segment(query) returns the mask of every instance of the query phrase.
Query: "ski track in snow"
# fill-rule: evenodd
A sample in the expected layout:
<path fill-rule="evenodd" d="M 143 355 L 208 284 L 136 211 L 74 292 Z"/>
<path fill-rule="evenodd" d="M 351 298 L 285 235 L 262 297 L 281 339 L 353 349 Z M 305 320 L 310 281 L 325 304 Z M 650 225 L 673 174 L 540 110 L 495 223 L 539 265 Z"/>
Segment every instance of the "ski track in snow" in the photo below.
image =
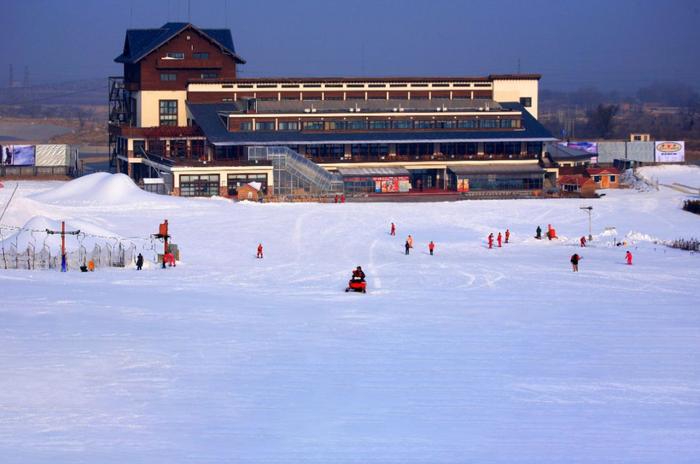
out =
<path fill-rule="evenodd" d="M 141 204 L 142 192 L 129 189 L 119 197 L 121 204 L 86 203 L 75 186 L 61 190 L 71 204 L 47 204 L 29 196 L 40 191 L 47 200 L 58 183 L 22 182 L 17 203 L 9 209 L 4 223 L 21 226 L 36 216 L 80 222 L 123 236 L 150 235 L 166 216 L 184 260 L 173 269 L 99 269 L 94 273 L 0 270 L 0 372 L 0 461 L 4 463 L 256 463 L 260 462 L 419 463 L 696 462 L 700 452 L 700 376 L 697 366 L 700 326 L 696 295 L 700 276 L 699 254 L 680 252 L 649 242 L 697 235 L 699 217 L 678 210 L 684 195 L 665 189 L 659 192 L 611 191 L 600 200 L 504 200 L 423 204 L 253 204 L 147 196 Z M 613 225 L 622 239 L 630 232 L 635 265 L 624 265 L 624 247 L 614 247 L 602 236 L 581 250 L 576 239 L 588 231 L 588 217 L 578 207 L 594 205 L 594 235 Z M 352 268 L 359 264 L 367 271 L 368 294 L 343 293 Z M 513 242 L 490 251 L 485 245 L 486 235 L 509 227 Z M 562 240 L 534 240 L 534 229 L 552 223 Z M 576 251 L 583 255 L 579 273 L 570 272 L 569 256 Z M 411 233 L 416 247 L 405 257 L 402 244 Z M 254 259 L 258 242 L 265 246 L 265 259 Z M 397 222 L 397 237 L 387 235 L 391 221 Z M 427 253 L 428 240 L 436 241 L 435 257 Z M 0 206 L 10 193 L 0 188 Z"/>

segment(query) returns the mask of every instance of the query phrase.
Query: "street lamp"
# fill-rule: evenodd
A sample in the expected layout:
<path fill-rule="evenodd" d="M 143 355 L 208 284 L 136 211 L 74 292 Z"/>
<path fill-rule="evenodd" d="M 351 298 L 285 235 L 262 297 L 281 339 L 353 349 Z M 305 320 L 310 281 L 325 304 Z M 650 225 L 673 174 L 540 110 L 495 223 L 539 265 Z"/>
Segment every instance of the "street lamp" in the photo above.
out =
<path fill-rule="evenodd" d="M 581 210 L 585 210 L 588 212 L 589 222 L 589 231 L 588 240 L 591 241 L 592 239 L 592 211 L 593 207 L 592 206 L 588 206 L 586 207 L 580 207 Z"/>

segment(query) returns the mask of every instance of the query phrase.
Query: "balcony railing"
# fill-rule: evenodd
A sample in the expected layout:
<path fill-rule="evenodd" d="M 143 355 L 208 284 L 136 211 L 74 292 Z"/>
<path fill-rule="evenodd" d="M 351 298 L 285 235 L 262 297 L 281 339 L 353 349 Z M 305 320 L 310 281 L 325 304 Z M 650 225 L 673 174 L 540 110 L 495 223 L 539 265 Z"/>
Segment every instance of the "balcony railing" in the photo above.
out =
<path fill-rule="evenodd" d="M 128 126 L 110 125 L 109 129 L 111 134 L 125 137 L 142 138 L 167 138 L 190 137 L 204 136 L 200 128 L 195 126 L 170 126 L 148 127 L 136 127 Z"/>
<path fill-rule="evenodd" d="M 437 154 L 433 155 L 361 155 L 352 155 L 351 157 L 339 156 L 306 156 L 316 163 L 324 164 L 339 163 L 378 162 L 431 162 L 468 161 L 481 161 L 485 162 L 494 161 L 538 160 L 538 156 L 525 154 L 517 155 L 506 155 L 502 154 L 484 155 L 466 155 L 462 154 L 448 155 L 441 155 Z"/>

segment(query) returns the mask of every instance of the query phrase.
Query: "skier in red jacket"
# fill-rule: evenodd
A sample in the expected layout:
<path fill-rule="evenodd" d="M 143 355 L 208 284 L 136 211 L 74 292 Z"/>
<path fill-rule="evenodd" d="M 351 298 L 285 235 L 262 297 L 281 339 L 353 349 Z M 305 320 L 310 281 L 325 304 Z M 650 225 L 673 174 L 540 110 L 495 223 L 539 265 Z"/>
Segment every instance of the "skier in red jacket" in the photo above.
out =
<path fill-rule="evenodd" d="M 492 249 L 493 245 L 493 239 L 494 241 L 493 234 L 494 233 L 490 233 L 488 237 L 488 248 L 491 249 Z"/>
<path fill-rule="evenodd" d="M 257 248 L 257 253 L 256 258 L 262 259 L 263 257 L 263 247 L 261 243 L 260 242 Z"/>
<path fill-rule="evenodd" d="M 510 236 L 510 232 L 508 228 L 505 232 L 505 242 L 506 244 L 509 243 Z"/>
<path fill-rule="evenodd" d="M 433 241 L 430 241 L 428 245 L 430 255 L 432 256 L 434 253 L 435 245 Z"/>
<path fill-rule="evenodd" d="M 586 240 L 585 236 L 582 236 L 580 239 L 580 247 L 586 247 Z"/>
<path fill-rule="evenodd" d="M 632 265 L 633 258 L 631 252 L 628 250 L 625 255 L 626 262 L 628 265 Z"/>
<path fill-rule="evenodd" d="M 502 236 L 501 232 L 499 232 L 497 237 L 498 247 L 502 247 Z"/>
<path fill-rule="evenodd" d="M 396 234 L 396 227 L 394 223 L 393 222 L 391 223 L 390 234 L 391 236 L 395 236 Z"/>

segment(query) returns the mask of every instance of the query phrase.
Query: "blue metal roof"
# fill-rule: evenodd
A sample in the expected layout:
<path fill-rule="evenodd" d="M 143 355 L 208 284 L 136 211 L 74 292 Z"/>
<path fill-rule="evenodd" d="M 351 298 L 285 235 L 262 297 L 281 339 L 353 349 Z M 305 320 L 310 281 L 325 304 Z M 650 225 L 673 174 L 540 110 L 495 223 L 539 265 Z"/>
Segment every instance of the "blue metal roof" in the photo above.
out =
<path fill-rule="evenodd" d="M 225 51 L 231 54 L 236 61 L 240 63 L 246 63 L 243 59 L 236 54 L 230 30 L 228 29 L 200 29 L 189 23 L 173 22 L 164 24 L 161 28 L 151 29 L 135 29 L 127 30 L 124 48 L 124 52 L 114 60 L 117 62 L 124 63 L 136 63 L 153 51 L 174 37 L 188 27 L 190 27 L 207 37 L 222 48 Z"/>
<path fill-rule="evenodd" d="M 491 141 L 552 141 L 556 140 L 547 129 L 518 103 L 500 103 L 507 108 L 522 111 L 523 129 L 517 130 L 465 131 L 439 130 L 417 131 L 387 131 L 375 130 L 360 132 L 329 131 L 325 132 L 269 131 L 229 132 L 224 123 L 225 114 L 241 110 L 235 103 L 200 104 L 187 103 L 188 107 L 196 123 L 203 131 L 210 143 L 221 146 L 232 145 L 327 144 L 356 143 L 397 143 L 432 142 L 437 143 Z"/>

